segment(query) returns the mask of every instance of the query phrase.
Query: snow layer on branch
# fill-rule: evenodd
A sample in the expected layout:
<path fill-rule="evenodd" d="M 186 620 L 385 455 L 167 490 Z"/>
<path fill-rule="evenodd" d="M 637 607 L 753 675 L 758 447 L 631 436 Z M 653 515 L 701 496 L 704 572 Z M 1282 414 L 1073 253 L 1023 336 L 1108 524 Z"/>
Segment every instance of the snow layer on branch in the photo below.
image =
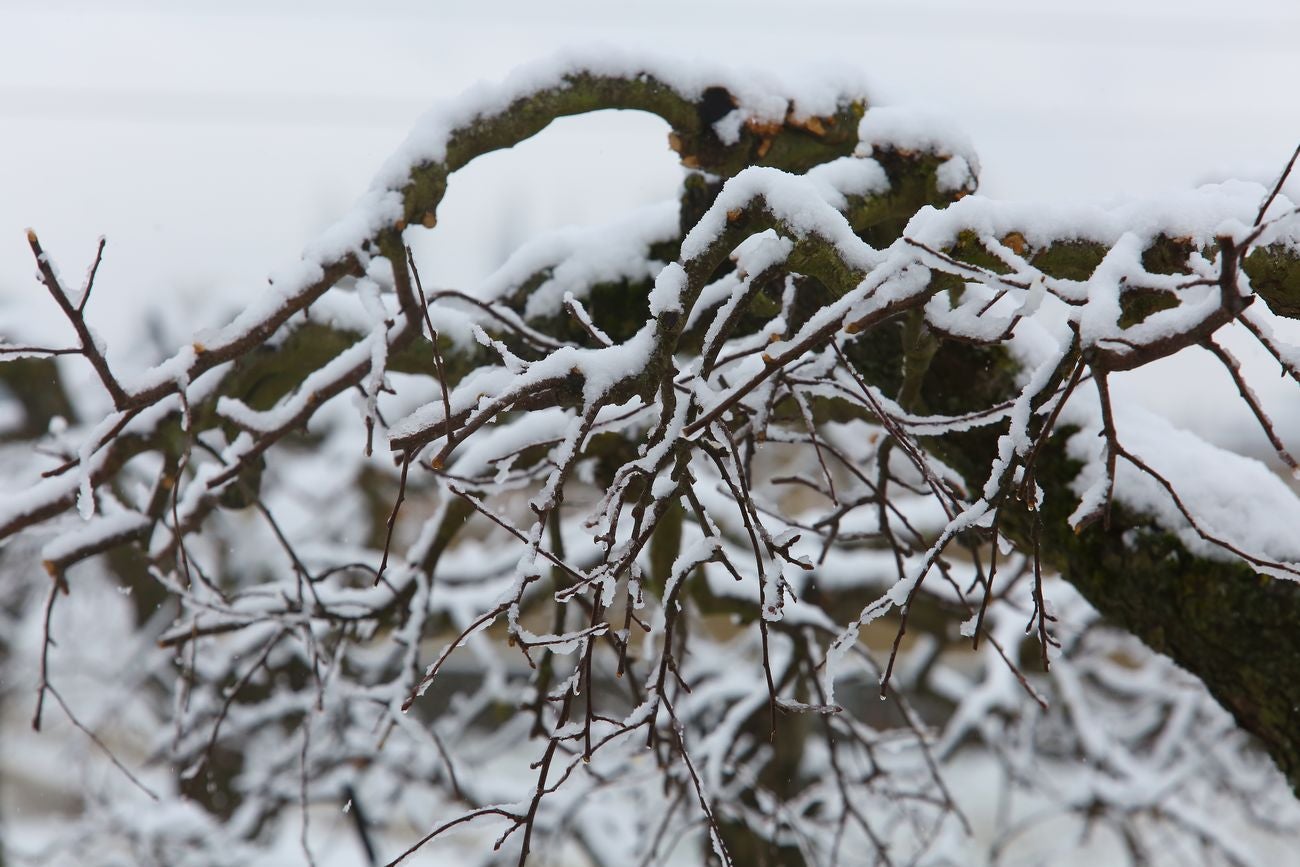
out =
<path fill-rule="evenodd" d="M 332 386 L 350 370 L 372 359 L 375 346 L 387 347 L 385 329 L 381 326 L 367 336 L 339 354 L 306 378 L 294 394 L 270 409 L 262 411 L 254 410 L 238 399 L 225 396 L 218 398 L 217 413 L 249 431 L 268 432 L 282 429 L 289 425 L 317 400 L 320 392 Z"/>
<path fill-rule="evenodd" d="M 945 333 L 973 340 L 995 341 L 1012 326 L 1011 315 L 1000 315 L 991 310 L 980 315 L 981 311 L 997 296 L 993 289 L 978 283 L 967 283 L 958 303 L 954 306 L 951 297 L 945 293 L 937 293 L 930 298 L 924 308 L 927 321 L 942 328 Z"/>
<path fill-rule="evenodd" d="M 531 446 L 561 441 L 576 423 L 573 413 L 557 407 L 532 411 L 508 423 L 499 423 L 484 429 L 471 438 L 459 449 L 455 460 L 447 470 L 450 475 L 462 478 L 476 478 L 493 471 L 499 475 L 507 471 L 511 463 L 510 457 Z M 629 414 L 641 404 L 638 398 L 629 404 L 603 407 L 597 414 L 593 427 L 598 430 L 612 419 Z"/>
<path fill-rule="evenodd" d="M 768 269 L 784 262 L 793 250 L 793 242 L 781 237 L 773 230 L 769 229 L 745 239 L 732 253 L 732 258 L 736 265 L 738 274 L 742 279 L 759 274 Z"/>
<path fill-rule="evenodd" d="M 589 349 L 567 346 L 558 349 L 539 361 L 527 363 L 526 369 L 515 371 L 500 367 L 480 368 L 469 374 L 448 396 L 453 415 L 485 407 L 484 403 L 499 400 L 510 403 L 546 384 L 573 374 L 580 376 L 583 382 L 582 397 L 584 406 L 590 406 L 602 399 L 616 385 L 647 367 L 655 347 L 653 329 L 648 325 L 624 343 L 598 349 Z M 425 404 L 391 426 L 389 439 L 398 440 L 418 435 L 442 424 L 445 418 L 445 407 L 441 399 Z"/>
<path fill-rule="evenodd" d="M 728 180 L 714 204 L 683 240 L 681 250 L 682 261 L 689 261 L 703 255 L 725 230 L 729 212 L 743 209 L 760 198 L 768 211 L 799 238 L 815 234 L 834 244 L 842 258 L 852 267 L 868 269 L 880 261 L 880 254 L 856 236 L 846 218 L 822 196 L 822 190 L 826 188 L 825 178 L 813 181 L 769 167 L 750 167 Z"/>
<path fill-rule="evenodd" d="M 844 157 L 812 167 L 803 176 L 818 185 L 818 191 L 827 202 L 841 211 L 848 206 L 847 197 L 887 194 L 891 188 L 888 176 L 883 167 L 874 159 L 858 157 Z"/>
<path fill-rule="evenodd" d="M 792 108 L 795 118 L 830 114 L 850 99 L 860 98 L 868 90 L 859 72 L 847 67 L 790 78 L 779 77 L 766 70 L 738 71 L 708 64 L 686 65 L 680 59 L 599 48 L 561 54 L 548 60 L 521 67 L 499 84 L 480 84 L 429 111 L 417 123 L 406 140 L 386 162 L 367 191 L 354 206 L 305 249 L 302 258 L 273 273 L 268 290 L 248 304 L 230 324 L 196 335 L 195 345 L 132 381 L 122 383 L 133 392 L 175 381 L 192 368 L 196 348 L 218 350 L 236 343 L 324 276 L 325 268 L 352 255 L 365 260 L 364 245 L 383 229 L 393 225 L 403 217 L 402 189 L 415 166 L 444 159 L 448 142 L 455 131 L 482 117 L 501 112 L 517 99 L 542 89 L 568 87 L 567 78 L 580 72 L 623 77 L 651 74 L 688 99 L 697 99 L 708 87 L 723 86 L 738 100 L 738 107 L 725 118 L 719 134 L 748 120 L 780 124 Z"/>
<path fill-rule="evenodd" d="M 388 160 L 374 181 L 375 190 L 399 189 L 415 165 L 445 160 L 450 135 L 478 118 L 502 113 L 516 100 L 540 90 L 569 87 L 568 77 L 582 73 L 627 78 L 649 74 L 687 99 L 696 100 L 710 87 L 724 86 L 737 100 L 737 109 L 719 121 L 718 132 L 725 142 L 728 133 L 747 120 L 782 124 L 791 105 L 796 119 L 831 114 L 841 105 L 869 93 L 861 72 L 851 67 L 824 68 L 798 76 L 778 76 L 768 69 L 743 70 L 709 63 L 684 63 L 680 57 L 595 46 L 561 53 L 545 60 L 521 66 L 499 83 L 480 82 L 458 97 L 436 106 L 419 119 L 408 138 Z"/>
<path fill-rule="evenodd" d="M 502 112 L 516 100 L 543 89 L 568 87 L 569 77 L 582 72 L 631 78 L 644 74 L 652 75 L 688 99 L 697 99 L 708 87 L 725 86 L 739 103 L 716 127 L 725 140 L 747 120 L 781 124 L 789 111 L 797 118 L 834 113 L 839 106 L 868 92 L 860 73 L 850 67 L 821 71 L 794 78 L 778 77 L 766 70 L 738 71 L 708 64 L 684 65 L 680 59 L 598 48 L 566 53 L 518 69 L 499 84 L 480 84 L 429 111 L 417 123 L 405 142 L 390 156 L 365 194 L 342 216 L 305 249 L 301 258 L 272 273 L 269 289 L 249 303 L 230 324 L 196 334 L 194 345 L 123 385 L 130 391 L 141 391 L 185 378 L 202 350 L 221 350 L 239 342 L 323 278 L 326 268 L 354 255 L 360 262 L 368 259 L 366 244 L 382 230 L 395 224 L 404 216 L 402 190 L 415 166 L 444 159 L 451 135 L 477 119 Z M 613 252 L 601 263 L 587 262 L 586 286 L 594 285 L 602 269 L 616 268 L 617 256 Z M 530 302 L 529 315 L 563 299 L 564 287 Z M 572 276 L 579 284 L 566 290 L 581 298 L 583 264 L 574 263 L 572 275 L 556 275 L 559 282 Z M 627 256 L 624 265 L 643 257 Z"/>
<path fill-rule="evenodd" d="M 972 140 L 948 118 L 901 107 L 872 107 L 865 113 L 859 127 L 860 144 L 857 153 L 870 157 L 877 148 L 927 153 L 962 161 L 959 165 L 972 177 L 977 176 L 981 167 Z"/>
<path fill-rule="evenodd" d="M 679 263 L 674 262 L 669 264 L 660 271 L 648 298 L 648 309 L 650 314 L 655 317 L 668 312 L 680 312 L 682 308 L 682 295 L 687 290 L 689 281 L 686 271 Z"/>
<path fill-rule="evenodd" d="M 195 335 L 194 345 L 185 348 L 168 360 L 124 384 L 129 390 L 142 391 L 179 378 L 188 372 L 199 350 L 218 351 L 241 340 L 287 306 L 301 293 L 325 277 L 325 269 L 351 256 L 365 260 L 364 246 L 383 229 L 394 224 L 403 214 L 401 194 L 393 191 L 371 190 L 304 249 L 301 259 L 271 272 L 268 289 L 251 300 L 231 322 L 219 328 L 204 330 Z"/>
<path fill-rule="evenodd" d="M 42 550 L 42 559 L 48 561 L 62 560 L 80 551 L 92 548 L 111 539 L 124 537 L 148 527 L 150 522 L 145 516 L 133 511 L 122 511 L 115 514 L 99 516 L 65 531 L 47 543 Z"/>
<path fill-rule="evenodd" d="M 909 221 L 906 236 L 936 249 L 954 243 L 961 232 L 970 230 L 981 236 L 999 238 L 1018 231 L 1032 247 L 1043 247 L 1060 240 L 1092 241 L 1111 247 L 1127 232 L 1146 243 L 1162 234 L 1172 238 L 1188 238 L 1200 246 L 1224 234 L 1240 237 L 1247 233 L 1269 191 L 1257 183 L 1230 181 L 1110 208 L 1088 205 L 1059 205 L 999 201 L 970 195 L 941 210 L 926 206 Z M 1300 235 L 1300 224 L 1276 229 L 1273 237 L 1293 239 Z"/>
<path fill-rule="evenodd" d="M 475 294 L 484 300 L 495 301 L 508 298 L 535 275 L 545 272 L 548 278 L 530 291 L 524 311 L 527 320 L 559 314 L 566 291 L 581 300 L 587 297 L 593 287 L 602 283 L 651 279 L 663 264 L 650 259 L 649 249 L 652 245 L 674 239 L 678 232 L 678 209 L 676 201 L 666 201 L 634 212 L 609 224 L 588 228 L 567 228 L 547 234 L 521 246 L 502 266 L 482 283 Z"/>
<path fill-rule="evenodd" d="M 1119 442 L 1171 483 L 1203 532 L 1230 542 L 1246 554 L 1284 564 L 1300 564 L 1300 498 L 1262 462 L 1220 449 L 1138 406 L 1116 404 L 1113 409 Z M 1202 538 L 1184 517 L 1163 485 L 1121 458 L 1117 461 L 1115 500 L 1155 520 L 1159 526 L 1173 532 L 1193 554 L 1219 560 L 1234 559 L 1230 552 Z M 1100 409 L 1095 401 L 1072 400 L 1062 411 L 1060 423 L 1082 427 L 1067 444 L 1069 456 L 1086 464 L 1073 484 L 1074 492 L 1086 500 L 1071 520 L 1079 520 L 1090 506 L 1090 495 L 1104 487 L 1105 441 L 1100 432 Z M 1269 574 L 1296 579 L 1295 574 L 1268 568 Z"/>

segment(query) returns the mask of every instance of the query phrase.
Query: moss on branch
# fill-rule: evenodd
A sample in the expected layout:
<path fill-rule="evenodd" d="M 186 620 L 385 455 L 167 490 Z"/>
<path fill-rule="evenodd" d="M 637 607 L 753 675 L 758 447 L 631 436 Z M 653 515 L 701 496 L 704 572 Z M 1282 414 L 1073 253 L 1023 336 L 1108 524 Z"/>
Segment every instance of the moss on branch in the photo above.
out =
<path fill-rule="evenodd" d="M 645 111 L 663 118 L 671 128 L 669 142 L 685 166 L 728 178 L 749 166 L 766 165 L 798 173 L 839 156 L 850 154 L 858 142 L 857 125 L 867 107 L 862 99 L 842 103 L 835 113 L 822 117 L 798 117 L 791 110 L 782 122 L 743 122 L 734 142 L 722 141 L 713 125 L 737 107 L 739 101 L 723 86 L 705 88 L 694 100 L 654 75 L 612 76 L 580 72 L 565 76 L 561 84 L 521 96 L 497 112 L 480 116 L 448 137 L 445 159 L 415 166 L 402 190 L 407 224 L 433 225 L 449 175 L 483 154 L 510 147 L 532 137 L 561 117 L 612 109 Z"/>
<path fill-rule="evenodd" d="M 1071 487 L 1082 466 L 1066 457 L 1065 446 L 1074 429 L 1057 429 L 1036 458 L 1035 478 L 1046 495 L 1041 511 L 1040 540 L 1044 561 L 1063 575 L 1110 622 L 1128 631 L 1199 678 L 1243 729 L 1253 734 L 1300 794 L 1300 597 L 1300 584 L 1261 576 L 1244 564 L 1197 557 L 1152 519 L 1115 505 L 1108 530 L 1096 525 L 1077 534 L 1067 520 L 1077 504 Z M 995 404 L 1016 394 L 1019 366 L 1004 348 L 943 341 L 931 362 L 925 397 L 933 410 L 950 414 Z M 927 446 L 962 474 L 968 487 L 977 491 L 984 483 L 996 446 L 996 432 L 984 429 L 927 441 Z M 1022 547 L 1030 544 L 1032 515 L 1021 503 L 1008 500 L 999 526 Z M 858 366 L 865 377 L 886 387 L 900 380 L 900 371 L 881 379 L 882 357 L 875 357 L 872 364 Z"/>

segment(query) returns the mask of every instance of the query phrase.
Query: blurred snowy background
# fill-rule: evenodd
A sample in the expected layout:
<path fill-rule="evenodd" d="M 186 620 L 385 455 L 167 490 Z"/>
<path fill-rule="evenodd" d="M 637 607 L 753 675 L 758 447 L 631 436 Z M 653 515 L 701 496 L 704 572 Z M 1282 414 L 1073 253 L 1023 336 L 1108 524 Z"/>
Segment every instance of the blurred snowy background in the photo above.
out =
<path fill-rule="evenodd" d="M 162 358 L 184 334 L 223 321 L 260 290 L 268 271 L 287 260 L 349 205 L 423 110 L 477 82 L 568 45 L 598 42 L 782 70 L 843 63 L 866 70 L 876 103 L 920 107 L 950 118 L 971 136 L 983 160 L 983 193 L 997 198 L 1108 203 L 1235 177 L 1270 182 L 1300 139 L 1300 5 L 1296 0 L 1092 0 L 913 0 L 904 4 L 865 0 L 657 0 L 651 4 L 566 0 L 456 4 L 409 0 L 168 2 L 0 2 L 0 333 L 29 340 L 63 342 L 66 328 L 36 280 L 22 230 L 32 226 L 67 275 L 81 275 L 102 233 L 109 242 L 90 313 L 117 366 L 135 369 Z M 660 120 L 628 114 L 565 120 L 513 152 L 488 156 L 454 178 L 436 230 L 415 240 L 427 283 L 471 287 L 520 242 L 558 225 L 598 223 L 638 204 L 674 196 L 679 173 Z M 1257 444 L 1240 401 L 1216 412 L 1214 395 L 1234 393 L 1224 373 L 1192 358 L 1164 363 L 1126 382 L 1158 410 L 1232 448 Z M 1300 407 L 1273 405 L 1279 423 L 1300 431 Z M 1187 388 L 1169 387 L 1171 363 Z"/>

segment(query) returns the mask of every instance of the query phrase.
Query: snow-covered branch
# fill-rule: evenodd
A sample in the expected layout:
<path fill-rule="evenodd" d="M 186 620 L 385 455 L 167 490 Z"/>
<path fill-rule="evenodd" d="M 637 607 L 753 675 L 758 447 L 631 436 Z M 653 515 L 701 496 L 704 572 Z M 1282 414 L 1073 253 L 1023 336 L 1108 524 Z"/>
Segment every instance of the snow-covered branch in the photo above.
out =
<path fill-rule="evenodd" d="M 113 372 L 85 314 L 35 240 L 39 272 L 78 337 L 74 348 L 0 344 L 0 380 L 67 354 L 89 362 L 113 404 L 103 418 L 66 419 L 71 403 L 12 386 L 0 396 L 36 420 L 2 454 L 9 492 L 0 502 L 4 563 L 32 548 L 70 602 L 1 572 L 38 605 L 40 697 L 57 693 L 67 608 L 96 581 L 115 581 L 133 596 L 144 740 L 133 747 L 169 809 L 196 811 L 173 830 L 105 812 L 124 838 L 167 849 L 198 828 L 229 859 L 337 792 L 368 815 L 396 860 L 482 824 L 524 864 L 543 836 L 568 839 L 589 863 L 657 863 L 683 835 L 720 863 L 838 863 L 851 847 L 889 863 L 965 851 L 972 830 L 945 764 L 973 742 L 997 763 L 1008 791 L 1031 792 L 1071 815 L 1113 823 L 1139 862 L 1149 833 L 1173 834 L 1243 860 L 1208 808 L 1217 790 L 1247 802 L 1278 780 L 1238 773 L 1250 748 L 1230 724 L 1255 735 L 1294 787 L 1300 778 L 1296 688 L 1300 498 L 1264 464 L 1213 447 L 1117 397 L 1112 384 L 1127 371 L 1208 348 L 1279 456 L 1295 469 L 1286 440 L 1223 335 L 1252 339 L 1300 386 L 1300 353 L 1280 336 L 1300 297 L 1300 218 L 1278 190 L 1237 182 L 1106 210 L 1003 203 L 974 194 L 978 160 L 962 138 L 899 110 L 870 108 L 855 81 L 781 82 L 612 54 L 536 66 L 427 115 L 354 208 L 228 327 L 195 338 L 136 382 Z M 480 288 L 426 290 L 406 235 L 434 227 L 449 175 L 482 154 L 519 143 L 561 116 L 613 107 L 658 113 L 687 172 L 679 202 L 528 243 Z M 1221 709 L 1119 630 L 1127 630 L 1202 680 Z M 1009 846 L 1036 816 L 1025 811 L 999 819 L 995 848 Z M 1202 762 L 1211 763 L 1214 783 L 1180 789 Z M 528 773 L 479 773 L 508 759 Z M 1077 778 L 1082 757 L 1101 777 Z"/>

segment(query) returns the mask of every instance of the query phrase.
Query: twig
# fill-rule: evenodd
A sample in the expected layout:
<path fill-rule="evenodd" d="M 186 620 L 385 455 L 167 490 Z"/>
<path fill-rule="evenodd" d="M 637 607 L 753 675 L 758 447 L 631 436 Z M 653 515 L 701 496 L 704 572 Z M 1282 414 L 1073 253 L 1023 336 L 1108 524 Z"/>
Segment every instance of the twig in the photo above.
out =
<path fill-rule="evenodd" d="M 120 411 L 127 408 L 127 395 L 112 373 L 95 337 L 87 326 L 83 313 L 104 246 L 104 239 L 100 239 L 97 255 L 81 299 L 75 307 L 56 274 L 34 231 L 28 229 L 27 240 L 36 261 L 41 280 L 76 332 L 80 343 L 81 353 L 90 363 L 112 399 L 115 408 Z"/>
<path fill-rule="evenodd" d="M 1276 182 L 1270 193 L 1261 205 L 1254 222 L 1254 226 L 1260 226 L 1263 222 L 1265 214 L 1277 197 L 1300 157 L 1300 145 L 1297 145 Z"/>

